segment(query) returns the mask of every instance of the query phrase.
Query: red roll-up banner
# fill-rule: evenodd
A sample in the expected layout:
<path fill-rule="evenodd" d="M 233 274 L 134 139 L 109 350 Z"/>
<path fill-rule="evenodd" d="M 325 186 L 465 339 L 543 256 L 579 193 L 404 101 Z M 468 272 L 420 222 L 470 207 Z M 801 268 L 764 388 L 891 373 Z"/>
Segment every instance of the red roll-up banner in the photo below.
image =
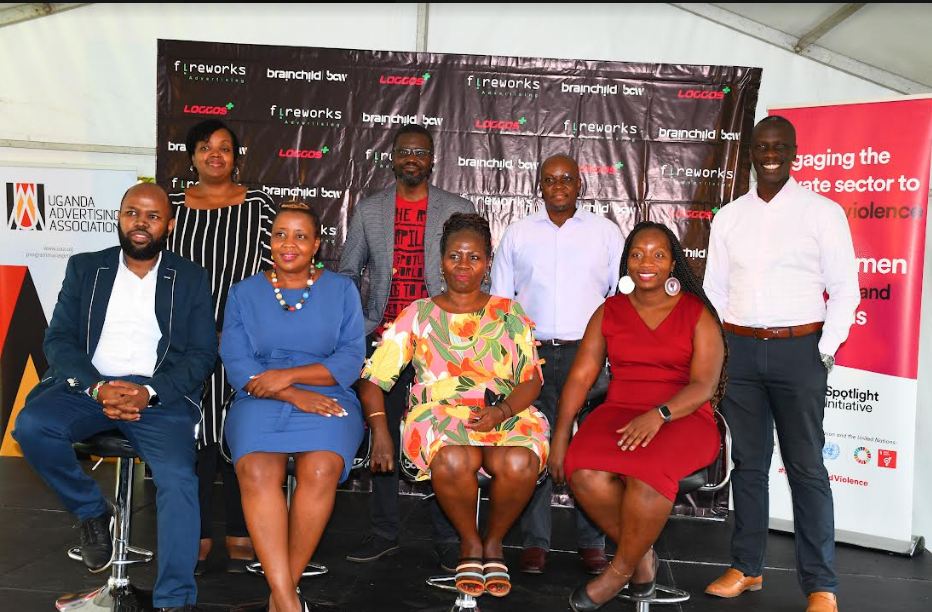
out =
<path fill-rule="evenodd" d="M 900 552 L 910 552 L 914 545 L 912 529 L 920 310 L 932 140 L 932 97 L 913 97 L 896 100 L 793 108 L 770 108 L 770 114 L 784 116 L 796 126 L 798 150 L 793 175 L 802 185 L 837 202 L 847 214 L 858 264 L 861 299 L 849 337 L 836 354 L 836 367 L 829 377 L 824 426 L 827 440 L 823 452 L 835 499 L 836 535 L 837 540 Z M 771 469 L 771 527 L 792 529 L 790 495 L 778 456 Z"/>

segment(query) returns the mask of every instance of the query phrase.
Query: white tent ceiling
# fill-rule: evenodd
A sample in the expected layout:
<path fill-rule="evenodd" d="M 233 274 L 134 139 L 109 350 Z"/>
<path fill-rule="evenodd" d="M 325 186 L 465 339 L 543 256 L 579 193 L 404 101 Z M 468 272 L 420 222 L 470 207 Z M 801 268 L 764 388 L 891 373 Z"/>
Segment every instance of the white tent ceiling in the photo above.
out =
<path fill-rule="evenodd" d="M 673 5 L 723 25 L 902 93 L 909 94 L 927 93 L 932 90 L 932 4 L 928 3 L 725 3 L 711 4 L 688 3 Z"/>
<path fill-rule="evenodd" d="M 932 90 L 932 3 L 716 3 L 671 3 L 676 7 L 840 70 L 904 94 L 928 93 Z M 0 3 L 0 27 L 84 5 L 84 3 Z M 428 4 L 419 3 L 419 18 L 426 18 Z M 629 10 L 636 11 L 637 5 L 631 4 Z"/>

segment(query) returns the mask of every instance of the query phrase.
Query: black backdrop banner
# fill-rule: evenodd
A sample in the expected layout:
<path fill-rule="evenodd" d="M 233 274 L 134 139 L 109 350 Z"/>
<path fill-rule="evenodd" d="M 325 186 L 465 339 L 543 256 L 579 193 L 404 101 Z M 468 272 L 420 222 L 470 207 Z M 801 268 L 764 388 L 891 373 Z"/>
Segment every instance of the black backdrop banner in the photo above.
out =
<path fill-rule="evenodd" d="M 321 260 L 333 269 L 338 261 L 352 207 L 361 197 L 394 184 L 390 158 L 393 133 L 404 124 L 417 123 L 431 130 L 435 143 L 435 168 L 430 182 L 475 202 L 477 211 L 489 220 L 496 246 L 506 226 L 539 208 L 538 167 L 548 156 L 562 152 L 577 159 L 583 181 L 580 204 L 616 222 L 625 236 L 638 221 L 648 219 L 666 224 L 680 237 L 696 273 L 703 275 L 711 220 L 720 207 L 748 191 L 750 167 L 749 147 L 762 71 L 758 68 L 396 52 L 158 40 L 157 182 L 170 191 L 178 191 L 195 180 L 184 144 L 187 129 L 204 118 L 217 117 L 230 125 L 241 141 L 240 182 L 267 192 L 277 203 L 295 197 L 313 206 L 322 217 Z M 727 493 L 699 502 L 708 512 L 727 511 Z M 682 513 L 705 513 L 701 509 L 677 508 Z"/>
<path fill-rule="evenodd" d="M 540 207 L 537 173 L 540 163 L 551 154 L 566 153 L 578 160 L 584 184 L 580 199 L 583 206 L 617 222 L 624 235 L 641 219 L 665 222 L 681 239 L 698 273 L 702 274 L 711 218 L 721 206 L 748 191 L 750 139 L 761 76 L 761 68 L 660 64 L 332 49 L 158 40 L 157 182 L 168 190 L 179 190 L 194 180 L 183 140 L 189 127 L 211 116 L 228 123 L 241 140 L 241 183 L 269 192 L 276 204 L 288 198 L 302 199 L 320 212 L 324 228 L 321 258 L 331 266 L 338 260 L 350 213 L 358 199 L 392 184 L 390 147 L 394 131 L 410 122 L 428 127 L 435 139 L 434 185 L 469 198 L 491 223 L 495 245 L 507 225 Z"/>

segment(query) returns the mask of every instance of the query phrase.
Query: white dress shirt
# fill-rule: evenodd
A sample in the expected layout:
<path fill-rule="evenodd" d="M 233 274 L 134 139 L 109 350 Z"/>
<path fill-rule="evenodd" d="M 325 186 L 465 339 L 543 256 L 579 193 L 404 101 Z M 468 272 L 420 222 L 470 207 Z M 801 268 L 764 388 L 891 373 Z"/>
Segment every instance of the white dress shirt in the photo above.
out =
<path fill-rule="evenodd" d="M 803 188 L 791 177 L 770 202 L 763 201 L 754 189 L 725 206 L 716 215 L 712 224 L 704 288 L 723 321 L 742 326 L 759 327 L 789 326 L 824 321 L 819 347 L 821 353 L 833 355 L 848 335 L 860 298 L 856 261 L 849 226 L 843 209 L 837 203 Z"/>
<path fill-rule="evenodd" d="M 571 340 L 581 339 L 592 314 L 614 290 L 619 277 L 619 267 L 623 243 L 620 228 L 611 221 L 580 208 L 560 227 L 553 223 L 542 205 L 541 210 L 507 227 L 493 260 L 491 293 L 516 300 L 535 323 L 535 338 L 542 340 L 558 339 Z"/>
<path fill-rule="evenodd" d="M 141 279 L 125 265 L 124 254 L 120 254 L 119 263 L 100 338 L 92 358 L 93 365 L 103 376 L 112 377 L 135 375 L 152 377 L 156 365 L 158 344 L 162 335 L 155 313 L 155 301 L 156 283 L 161 253 L 153 268 Z"/>

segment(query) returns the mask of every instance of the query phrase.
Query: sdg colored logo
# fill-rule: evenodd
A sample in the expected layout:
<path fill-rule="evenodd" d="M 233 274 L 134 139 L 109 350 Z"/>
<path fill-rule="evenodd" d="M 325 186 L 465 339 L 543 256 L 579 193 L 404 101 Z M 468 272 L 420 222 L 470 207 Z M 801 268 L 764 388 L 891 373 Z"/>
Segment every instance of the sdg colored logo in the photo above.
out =
<path fill-rule="evenodd" d="M 857 447 L 854 452 L 854 460 L 863 465 L 868 463 L 871 459 L 872 455 L 870 451 L 865 447 Z"/>
<path fill-rule="evenodd" d="M 840 447 L 837 443 L 827 442 L 823 448 L 822 452 L 824 459 L 831 460 L 836 460 L 840 455 Z"/>

